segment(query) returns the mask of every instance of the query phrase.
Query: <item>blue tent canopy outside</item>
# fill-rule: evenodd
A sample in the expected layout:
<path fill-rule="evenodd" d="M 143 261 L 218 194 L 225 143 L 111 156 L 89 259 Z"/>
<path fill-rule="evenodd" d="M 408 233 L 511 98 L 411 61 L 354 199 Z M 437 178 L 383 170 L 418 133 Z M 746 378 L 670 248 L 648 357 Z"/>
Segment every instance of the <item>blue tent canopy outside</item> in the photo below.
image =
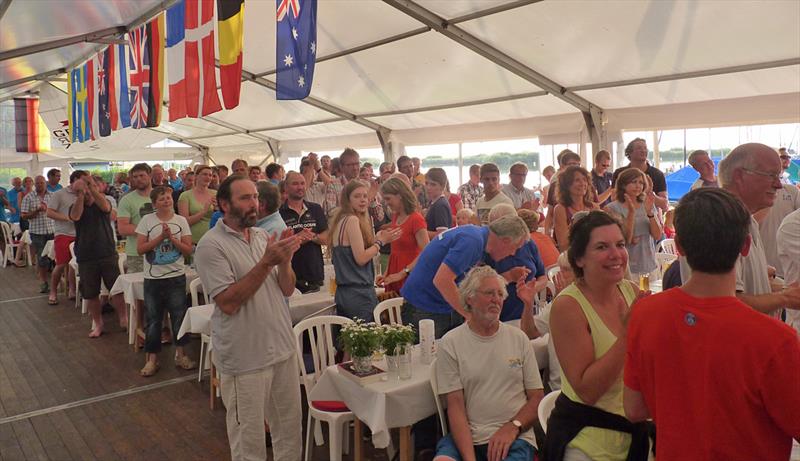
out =
<path fill-rule="evenodd" d="M 688 165 L 666 176 L 667 189 L 668 193 L 668 199 L 675 202 L 679 201 L 682 196 L 689 192 L 692 185 L 699 177 L 699 173 L 690 166 Z M 718 164 L 721 159 L 713 159 L 715 166 L 715 175 L 718 170 Z"/>

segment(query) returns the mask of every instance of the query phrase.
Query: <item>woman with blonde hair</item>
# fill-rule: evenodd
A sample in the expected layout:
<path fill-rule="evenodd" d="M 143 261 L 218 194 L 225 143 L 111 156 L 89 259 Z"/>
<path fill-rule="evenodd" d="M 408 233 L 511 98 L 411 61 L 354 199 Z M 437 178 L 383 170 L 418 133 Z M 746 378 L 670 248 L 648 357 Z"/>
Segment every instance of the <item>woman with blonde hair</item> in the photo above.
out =
<path fill-rule="evenodd" d="M 378 277 L 378 285 L 383 284 L 387 292 L 399 291 L 414 265 L 419 254 L 429 242 L 425 219 L 418 210 L 418 203 L 416 197 L 406 183 L 397 178 L 390 178 L 381 185 L 381 193 L 385 202 L 392 212 L 391 228 L 400 228 L 402 234 L 392 243 L 388 266 L 384 274 Z"/>
<path fill-rule="evenodd" d="M 655 242 L 662 236 L 662 229 L 655 206 L 655 195 L 648 177 L 642 171 L 635 168 L 629 168 L 620 173 L 616 182 L 616 193 L 615 200 L 606 206 L 606 211 L 618 217 L 623 222 L 623 231 L 629 256 L 629 266 L 631 274 L 648 274 L 658 268 L 655 259 Z"/>
<path fill-rule="evenodd" d="M 580 166 L 569 166 L 558 177 L 558 203 L 554 209 L 554 237 L 560 251 L 566 251 L 568 244 L 568 233 L 575 213 L 591 210 L 597 208 L 593 201 L 593 189 L 589 172 Z"/>
<path fill-rule="evenodd" d="M 381 246 L 396 241 L 403 231 L 399 228 L 382 230 L 374 234 L 368 213 L 369 199 L 369 186 L 360 180 L 351 180 L 342 190 L 340 205 L 331 222 L 332 248 L 332 258 L 337 284 L 335 299 L 338 313 L 352 319 L 360 318 L 368 322 L 373 321 L 373 310 L 378 302 L 374 287 L 375 277 L 373 258 L 378 255 Z"/>

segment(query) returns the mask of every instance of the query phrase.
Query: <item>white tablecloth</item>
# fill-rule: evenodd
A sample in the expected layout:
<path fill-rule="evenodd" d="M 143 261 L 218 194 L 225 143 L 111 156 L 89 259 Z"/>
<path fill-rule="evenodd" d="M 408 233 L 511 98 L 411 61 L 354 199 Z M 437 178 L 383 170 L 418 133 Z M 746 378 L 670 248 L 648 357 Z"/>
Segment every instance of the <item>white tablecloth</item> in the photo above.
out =
<path fill-rule="evenodd" d="M 42 255 L 52 260 L 53 261 L 55 261 L 55 259 L 54 240 L 48 240 L 45 245 L 45 246 L 42 251 Z"/>
<path fill-rule="evenodd" d="M 302 320 L 310 316 L 326 314 L 330 315 L 334 314 L 334 297 L 328 293 L 327 288 L 323 289 L 315 293 L 301 294 L 298 292 L 289 298 L 290 314 L 293 324 L 297 324 Z M 210 322 L 213 311 L 213 304 L 206 304 L 188 308 L 177 337 L 180 338 L 183 334 L 190 333 L 201 333 L 211 335 Z"/>
<path fill-rule="evenodd" d="M 144 276 L 143 272 L 132 273 L 121 274 L 117 279 L 110 291 L 111 296 L 122 293 L 126 304 L 128 305 L 128 318 L 129 324 L 128 328 L 129 338 L 129 344 L 133 344 L 135 339 L 136 331 L 138 324 L 138 317 L 135 312 L 136 300 L 144 300 L 143 289 Z M 187 267 L 186 274 L 186 288 L 188 292 L 190 282 L 198 277 L 196 271 Z"/>
<path fill-rule="evenodd" d="M 412 377 L 408 380 L 381 381 L 369 384 L 363 387 L 346 377 L 341 375 L 338 366 L 332 366 L 325 370 L 310 394 L 310 400 L 335 400 L 344 401 L 357 418 L 370 427 L 374 446 L 379 449 L 388 447 L 390 439 L 389 428 L 409 426 L 436 413 L 435 401 L 430 382 L 430 366 L 421 363 L 419 348 L 415 347 L 412 357 Z M 377 364 L 385 369 L 385 364 Z"/>

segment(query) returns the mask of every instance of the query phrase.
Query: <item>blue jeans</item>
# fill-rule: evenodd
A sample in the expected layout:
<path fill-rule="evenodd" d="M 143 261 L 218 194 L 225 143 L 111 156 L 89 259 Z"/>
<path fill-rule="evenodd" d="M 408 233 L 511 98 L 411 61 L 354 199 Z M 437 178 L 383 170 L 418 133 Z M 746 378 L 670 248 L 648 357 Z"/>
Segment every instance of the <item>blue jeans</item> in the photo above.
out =
<path fill-rule="evenodd" d="M 186 298 L 186 279 L 184 275 L 162 279 L 144 279 L 145 332 L 145 353 L 158 353 L 161 349 L 161 339 L 162 321 L 165 310 L 169 313 L 173 332 L 176 337 L 182 323 L 187 309 Z M 185 335 L 180 339 L 175 341 L 176 346 L 183 346 L 188 342 L 189 336 Z"/>
<path fill-rule="evenodd" d="M 420 309 L 406 301 L 402 306 L 401 310 L 402 324 L 414 326 L 416 332 L 418 332 L 419 321 L 423 319 L 433 319 L 435 326 L 435 338 L 440 339 L 445 333 L 462 324 L 464 320 L 458 312 L 454 311 L 447 313 L 431 313 Z"/>
<path fill-rule="evenodd" d="M 521 439 L 516 439 L 512 444 L 505 460 L 510 461 L 532 461 L 537 450 L 526 441 Z M 438 442 L 436 448 L 436 456 L 446 456 L 458 461 L 462 459 L 457 447 L 451 435 L 447 435 Z M 474 445 L 475 455 L 477 461 L 484 461 L 488 460 L 487 450 L 488 444 Z"/>

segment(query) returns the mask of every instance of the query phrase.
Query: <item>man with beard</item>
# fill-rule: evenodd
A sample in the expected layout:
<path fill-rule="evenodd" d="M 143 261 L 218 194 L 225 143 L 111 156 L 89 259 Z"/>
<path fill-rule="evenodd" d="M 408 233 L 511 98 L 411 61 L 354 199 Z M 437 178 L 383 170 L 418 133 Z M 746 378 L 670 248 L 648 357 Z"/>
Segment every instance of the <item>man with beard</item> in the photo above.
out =
<path fill-rule="evenodd" d="M 294 292 L 295 278 L 291 265 L 292 257 L 306 235 L 295 235 L 288 229 L 277 239 L 269 237 L 266 231 L 255 226 L 259 208 L 257 186 L 246 176 L 232 175 L 221 184 L 216 197 L 225 217 L 199 241 L 195 256 L 199 275 L 207 294 L 215 302 L 211 328 L 215 363 L 220 371 L 222 396 L 227 412 L 226 421 L 232 460 L 267 459 L 264 425 L 265 417 L 270 423 L 274 460 L 295 460 L 301 458 L 302 438 L 300 392 L 297 383 L 298 370 L 291 319 L 285 299 Z"/>
<path fill-rule="evenodd" d="M 154 211 L 150 197 L 150 193 L 152 189 L 151 176 L 151 168 L 145 163 L 137 163 L 129 170 L 129 178 L 131 191 L 122 197 L 119 203 L 117 213 L 117 230 L 120 235 L 126 237 L 126 244 L 125 248 L 127 269 L 130 273 L 143 271 L 143 257 L 137 253 L 137 236 L 136 229 L 142 217 Z"/>

